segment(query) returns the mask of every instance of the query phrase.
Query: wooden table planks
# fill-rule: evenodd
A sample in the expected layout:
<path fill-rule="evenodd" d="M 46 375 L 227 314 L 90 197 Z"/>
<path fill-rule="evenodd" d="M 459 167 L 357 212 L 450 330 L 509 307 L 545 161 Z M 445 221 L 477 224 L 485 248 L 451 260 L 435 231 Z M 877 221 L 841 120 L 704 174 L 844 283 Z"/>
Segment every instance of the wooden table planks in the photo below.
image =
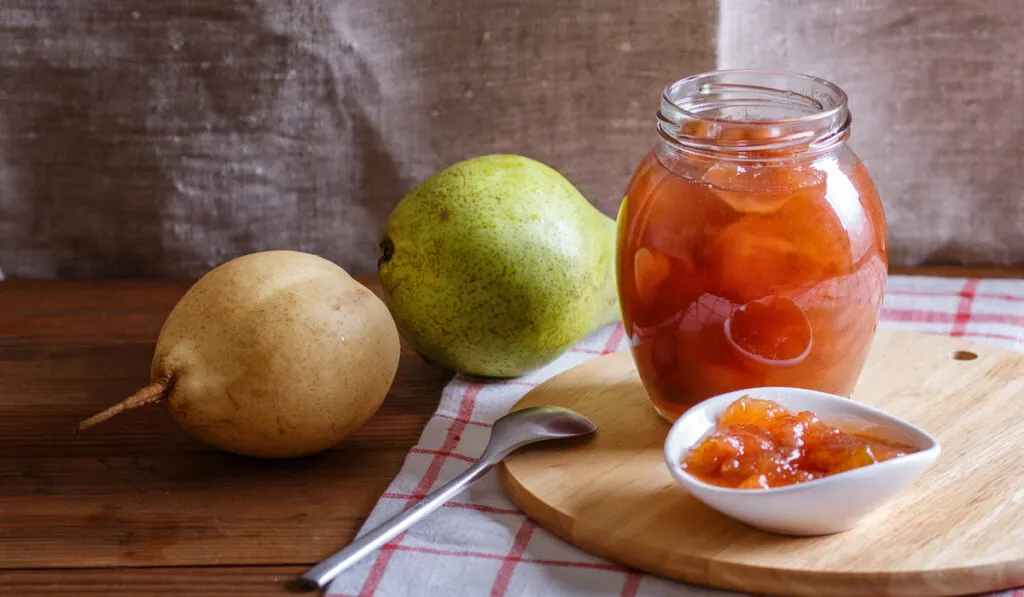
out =
<path fill-rule="evenodd" d="M 451 374 L 432 366 L 405 348 L 394 387 L 382 407 L 370 422 L 347 441 L 325 454 L 288 462 L 250 460 L 210 449 L 187 436 L 158 408 L 135 412 L 85 434 L 71 435 L 75 422 L 145 384 L 154 342 L 164 318 L 191 282 L 181 280 L 35 281 L 12 280 L 0 283 L 0 593 L 18 594 L 66 592 L 129 595 L 153 594 L 158 586 L 174 593 L 270 595 L 284 593 L 297 571 L 349 542 L 413 445 Z M 379 292 L 373 280 L 363 281 Z"/>
<path fill-rule="evenodd" d="M 416 440 L 451 374 L 424 362 L 408 349 L 404 349 L 397 379 L 381 410 L 356 434 L 326 454 L 290 462 L 267 462 L 237 457 L 209 449 L 185 435 L 157 408 L 135 412 L 78 437 L 70 433 L 76 421 L 118 400 L 146 382 L 154 342 L 164 318 L 192 281 L 184 280 L 11 280 L 0 283 L 0 595 L 46 594 L 151 595 L 156 593 L 202 595 L 287 595 L 289 582 L 303 569 L 350 540 Z M 1024 277 L 1024 267 L 900 269 L 893 272 L 945 276 Z M 370 278 L 362 280 L 378 292 L 380 286 Z"/>

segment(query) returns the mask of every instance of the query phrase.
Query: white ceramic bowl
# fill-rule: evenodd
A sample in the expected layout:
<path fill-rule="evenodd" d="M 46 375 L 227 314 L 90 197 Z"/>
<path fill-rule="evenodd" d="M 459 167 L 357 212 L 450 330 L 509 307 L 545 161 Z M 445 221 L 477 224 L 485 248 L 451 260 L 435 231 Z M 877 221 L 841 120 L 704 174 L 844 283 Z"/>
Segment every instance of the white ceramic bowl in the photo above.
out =
<path fill-rule="evenodd" d="M 687 491 L 711 508 L 754 527 L 779 534 L 808 536 L 832 534 L 852 528 L 865 516 L 890 499 L 922 475 L 937 459 L 941 448 L 936 439 L 926 432 L 894 416 L 844 397 L 803 389 L 778 387 L 744 389 L 714 397 L 695 405 L 674 423 L 665 442 L 665 461 L 672 474 Z M 894 432 L 898 438 L 919 448 L 915 453 L 808 482 L 771 489 L 730 489 L 707 484 L 686 472 L 680 464 L 684 454 L 710 431 L 728 405 L 745 395 L 772 400 L 793 411 L 808 410 L 818 414 L 827 424 L 830 418 L 855 418 L 870 425 L 880 425 Z"/>

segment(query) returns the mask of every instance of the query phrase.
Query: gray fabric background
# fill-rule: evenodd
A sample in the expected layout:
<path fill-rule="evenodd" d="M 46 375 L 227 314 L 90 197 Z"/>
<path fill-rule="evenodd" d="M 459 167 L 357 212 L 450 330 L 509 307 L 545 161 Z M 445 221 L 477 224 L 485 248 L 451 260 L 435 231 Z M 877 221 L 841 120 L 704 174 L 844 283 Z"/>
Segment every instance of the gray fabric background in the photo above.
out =
<path fill-rule="evenodd" d="M 827 2 L 747 0 L 722 0 L 718 63 L 724 68 L 785 68 L 822 76 L 840 84 L 849 93 L 854 120 L 851 145 L 864 161 L 880 191 L 889 225 L 893 263 L 1024 263 L 1024 2 L 1017 0 L 877 0 Z"/>
<path fill-rule="evenodd" d="M 719 66 L 797 69 L 833 79 L 853 96 L 854 145 L 876 178 L 889 215 L 893 263 L 950 262 L 995 263 L 1024 262 L 1024 210 L 1021 192 L 1024 4 L 1015 0 L 804 0 L 569 1 L 527 0 L 226 1 L 6 0 L 0 7 L 0 268 L 15 276 L 197 275 L 232 256 L 271 247 L 319 252 L 355 273 L 374 271 L 379 233 L 390 210 L 412 185 L 457 159 L 497 151 L 527 154 L 558 168 L 609 215 L 614 214 L 632 170 L 655 139 L 653 118 L 662 86 L 680 77 Z"/>

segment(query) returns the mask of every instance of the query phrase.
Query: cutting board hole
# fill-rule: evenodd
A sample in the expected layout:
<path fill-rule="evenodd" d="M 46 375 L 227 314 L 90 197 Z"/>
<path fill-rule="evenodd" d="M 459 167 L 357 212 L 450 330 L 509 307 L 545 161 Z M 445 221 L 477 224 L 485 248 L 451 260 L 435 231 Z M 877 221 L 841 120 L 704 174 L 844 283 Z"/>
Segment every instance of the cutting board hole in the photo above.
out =
<path fill-rule="evenodd" d="M 974 352 L 962 350 L 958 350 L 953 353 L 953 359 L 961 361 L 967 361 L 977 359 L 978 355 Z"/>

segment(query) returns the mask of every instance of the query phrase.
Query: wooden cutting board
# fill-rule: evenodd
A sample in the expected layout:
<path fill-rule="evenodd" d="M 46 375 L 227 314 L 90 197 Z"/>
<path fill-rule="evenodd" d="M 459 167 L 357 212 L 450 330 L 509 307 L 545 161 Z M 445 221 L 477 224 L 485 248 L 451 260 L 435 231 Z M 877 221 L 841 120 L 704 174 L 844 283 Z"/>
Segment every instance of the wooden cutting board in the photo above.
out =
<path fill-rule="evenodd" d="M 934 434 L 943 445 L 937 464 L 895 499 L 850 531 L 825 537 L 801 538 L 777 536 L 753 529 L 709 509 L 676 484 L 663 463 L 663 442 L 670 425 L 651 409 L 628 351 L 607 355 L 563 373 L 528 393 L 516 408 L 544 404 L 565 406 L 585 414 L 599 424 L 599 432 L 590 440 L 527 449 L 506 460 L 501 470 L 502 481 L 513 500 L 540 525 L 591 553 L 652 573 L 717 588 L 782 595 L 833 596 L 915 596 L 959 595 L 1024 586 L 1024 354 L 941 336 L 881 331 L 853 397 L 902 417 Z"/>

